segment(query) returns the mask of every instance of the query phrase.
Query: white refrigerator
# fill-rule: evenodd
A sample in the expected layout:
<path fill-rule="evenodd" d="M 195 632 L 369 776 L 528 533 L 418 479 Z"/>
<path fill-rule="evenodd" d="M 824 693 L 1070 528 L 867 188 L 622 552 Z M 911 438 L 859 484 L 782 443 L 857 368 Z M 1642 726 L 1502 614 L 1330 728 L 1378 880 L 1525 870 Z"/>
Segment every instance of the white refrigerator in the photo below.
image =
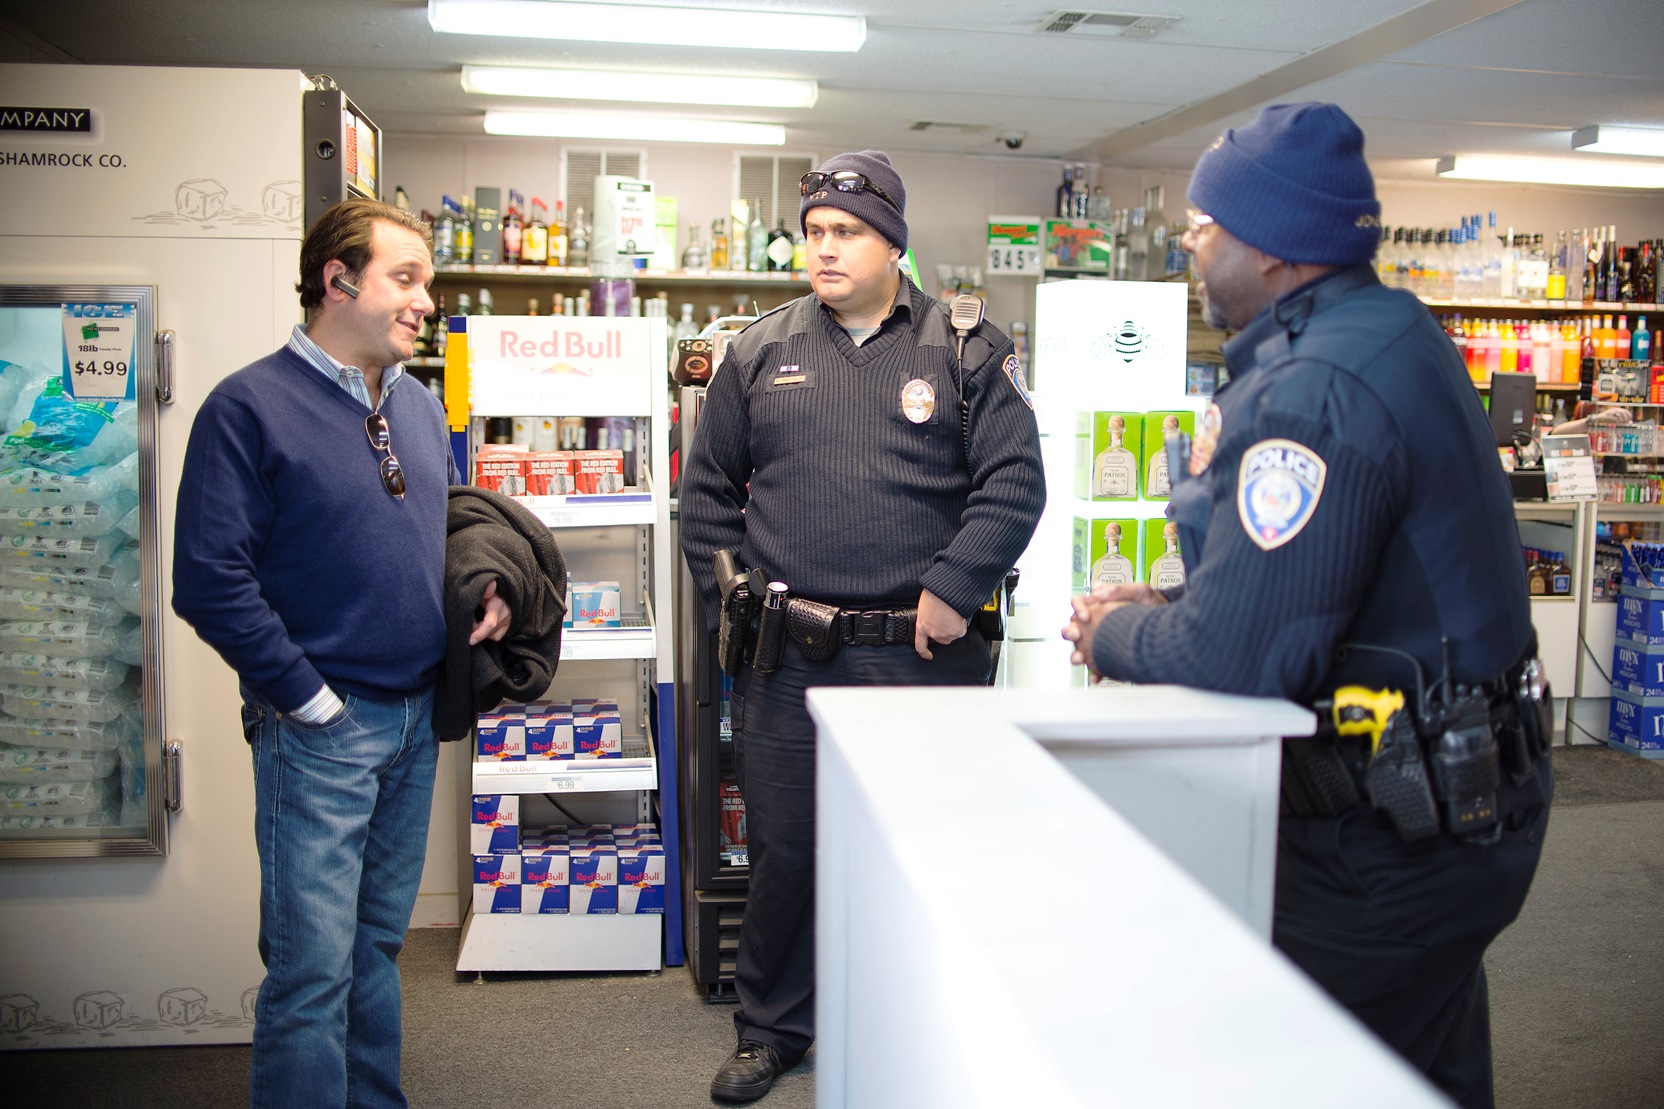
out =
<path fill-rule="evenodd" d="M 221 377 L 280 346 L 300 316 L 294 286 L 305 220 L 331 189 L 374 193 L 380 135 L 344 113 L 339 90 L 321 91 L 297 71 L 12 65 L 0 67 L 0 167 L 7 201 L 0 208 L 0 338 L 24 345 L 19 333 L 46 324 L 24 360 L 36 368 L 63 363 L 62 388 L 93 393 L 71 404 L 103 406 L 135 423 L 142 499 L 127 551 L 142 563 L 139 628 L 142 652 L 124 686 L 144 717 L 124 738 L 122 776 L 107 780 L 100 826 L 80 828 L 73 819 L 9 821 L 0 837 L 0 1049 L 248 1042 L 252 1031 L 252 999 L 263 974 L 256 950 L 259 874 L 253 838 L 251 756 L 240 732 L 237 684 L 232 672 L 171 612 L 171 540 L 178 479 L 192 419 L 209 391 Z M 113 304 L 136 308 L 120 326 L 77 317 Z M 336 108 L 322 135 L 309 129 L 302 117 L 333 98 Z M 8 452 L 16 427 L 0 445 L 0 470 L 16 461 Z M 12 817 L 35 795 L 11 789 Z M 81 734 L 36 728 L 37 734 L 75 739 Z M 107 399 L 131 381 L 121 402 Z"/>

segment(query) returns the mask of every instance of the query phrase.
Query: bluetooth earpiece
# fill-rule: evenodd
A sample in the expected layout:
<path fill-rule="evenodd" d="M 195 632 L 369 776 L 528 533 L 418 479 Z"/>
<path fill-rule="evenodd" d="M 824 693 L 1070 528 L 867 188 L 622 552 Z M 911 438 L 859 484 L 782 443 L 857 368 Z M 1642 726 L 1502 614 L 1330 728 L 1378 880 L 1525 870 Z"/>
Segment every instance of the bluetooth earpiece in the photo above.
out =
<path fill-rule="evenodd" d="M 331 284 L 351 298 L 356 299 L 359 297 L 360 293 L 359 289 L 338 275 L 331 280 Z"/>

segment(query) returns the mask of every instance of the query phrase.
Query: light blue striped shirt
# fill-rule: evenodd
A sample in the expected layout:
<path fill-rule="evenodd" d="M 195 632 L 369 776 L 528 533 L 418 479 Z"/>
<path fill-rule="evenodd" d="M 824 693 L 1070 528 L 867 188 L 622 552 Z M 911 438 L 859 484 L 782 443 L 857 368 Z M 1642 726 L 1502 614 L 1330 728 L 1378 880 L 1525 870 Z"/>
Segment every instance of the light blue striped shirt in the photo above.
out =
<path fill-rule="evenodd" d="M 287 348 L 304 359 L 345 390 L 367 408 L 378 411 L 379 405 L 372 405 L 363 372 L 358 367 L 346 366 L 335 359 L 309 338 L 304 324 L 297 324 L 291 334 Z M 382 400 L 389 396 L 394 386 L 406 373 L 401 362 L 382 369 Z"/>
<path fill-rule="evenodd" d="M 378 409 L 380 405 L 372 405 L 363 373 L 359 368 L 343 365 L 310 339 L 303 324 L 297 324 L 293 330 L 287 347 L 345 390 L 367 408 Z M 331 688 L 325 685 L 319 692 L 291 714 L 307 723 L 318 724 L 332 720 L 344 710 L 344 705 Z M 395 384 L 406 373 L 400 363 L 383 368 L 381 398 L 385 402 Z"/>

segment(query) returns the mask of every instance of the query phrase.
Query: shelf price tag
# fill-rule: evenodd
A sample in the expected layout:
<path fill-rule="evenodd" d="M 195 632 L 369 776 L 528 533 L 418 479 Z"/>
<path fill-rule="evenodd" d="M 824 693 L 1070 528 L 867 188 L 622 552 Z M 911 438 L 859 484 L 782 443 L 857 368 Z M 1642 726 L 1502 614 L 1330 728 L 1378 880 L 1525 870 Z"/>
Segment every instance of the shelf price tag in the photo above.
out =
<path fill-rule="evenodd" d="M 136 305 L 132 303 L 63 303 L 64 367 L 63 371 L 65 394 L 80 400 L 109 401 L 133 400 L 135 396 L 133 355 L 136 333 Z"/>
<path fill-rule="evenodd" d="M 1552 502 L 1595 500 L 1598 494 L 1598 485 L 1588 435 L 1549 435 L 1543 437 L 1542 443 L 1548 500 Z"/>
<path fill-rule="evenodd" d="M 986 272 L 991 275 L 1018 276 L 1037 276 L 1041 273 L 1040 222 L 1039 217 L 1019 216 L 992 216 L 988 221 Z"/>

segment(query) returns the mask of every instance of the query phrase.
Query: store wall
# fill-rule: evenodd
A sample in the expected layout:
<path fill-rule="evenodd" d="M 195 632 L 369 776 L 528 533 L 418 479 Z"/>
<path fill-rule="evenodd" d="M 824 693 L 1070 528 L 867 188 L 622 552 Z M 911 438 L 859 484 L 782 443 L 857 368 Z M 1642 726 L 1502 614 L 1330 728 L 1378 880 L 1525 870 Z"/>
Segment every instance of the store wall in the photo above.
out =
<path fill-rule="evenodd" d="M 986 218 L 991 214 L 1045 216 L 1051 213 L 1063 163 L 1056 159 L 896 152 L 891 158 L 907 186 L 910 241 L 928 292 L 937 293 L 936 267 L 939 263 L 981 266 L 985 259 Z M 1616 223 L 1621 243 L 1664 235 L 1664 207 L 1655 195 L 1600 190 L 1383 180 L 1378 186 L 1387 225 L 1450 226 L 1467 213 L 1497 211 L 1499 225 L 1552 236 L 1562 229 Z M 560 193 L 561 140 L 397 134 L 387 137 L 385 181 L 405 188 L 414 207 L 437 210 L 441 195 L 470 195 L 478 185 L 495 185 L 553 201 Z M 737 154 L 732 148 L 698 144 L 614 144 L 589 142 L 574 144 L 585 149 L 620 147 L 646 150 L 647 175 L 661 194 L 677 196 L 681 228 L 726 214 L 736 181 Z M 457 924 L 458 758 L 442 759 L 430 829 L 428 856 L 415 924 L 433 926 Z M 1164 186 L 1169 220 L 1183 218 L 1189 169 L 1167 173 L 1096 167 L 1092 179 L 1118 208 L 1141 203 L 1146 187 Z M 1035 279 L 1016 277 L 988 277 L 989 318 L 1003 328 L 1018 320 L 1033 324 Z M 795 149 L 774 152 L 826 158 L 838 151 Z"/>

